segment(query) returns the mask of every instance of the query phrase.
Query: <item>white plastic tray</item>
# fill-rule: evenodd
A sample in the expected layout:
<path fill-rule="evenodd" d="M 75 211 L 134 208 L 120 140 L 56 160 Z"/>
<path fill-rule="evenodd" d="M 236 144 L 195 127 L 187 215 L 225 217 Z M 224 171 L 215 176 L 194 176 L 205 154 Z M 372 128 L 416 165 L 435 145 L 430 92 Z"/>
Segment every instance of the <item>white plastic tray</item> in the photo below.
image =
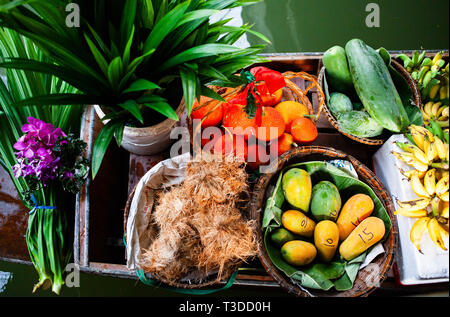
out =
<path fill-rule="evenodd" d="M 398 269 L 400 283 L 405 285 L 426 284 L 449 281 L 449 252 L 441 249 L 434 245 L 430 238 L 427 229 L 424 234 L 421 243 L 422 254 L 417 250 L 410 240 L 410 230 L 416 219 L 396 215 L 398 224 L 399 244 L 395 253 L 395 259 Z M 412 190 L 409 181 L 401 173 L 399 169 L 408 170 L 413 169 L 405 163 L 398 160 L 390 151 L 400 151 L 400 149 L 393 143 L 397 141 L 404 142 L 410 142 L 402 135 L 393 135 L 373 156 L 374 171 L 377 176 L 383 183 L 391 195 L 394 203 L 394 207 L 399 208 L 395 200 L 405 201 L 417 198 L 417 196 Z"/>

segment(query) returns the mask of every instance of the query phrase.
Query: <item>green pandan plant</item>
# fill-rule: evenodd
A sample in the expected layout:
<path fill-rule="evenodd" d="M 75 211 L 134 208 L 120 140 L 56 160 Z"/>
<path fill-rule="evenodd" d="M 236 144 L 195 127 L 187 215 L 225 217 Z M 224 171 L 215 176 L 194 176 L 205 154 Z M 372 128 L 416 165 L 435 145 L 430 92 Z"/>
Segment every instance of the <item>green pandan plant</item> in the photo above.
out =
<path fill-rule="evenodd" d="M 18 69 L 53 74 L 79 90 L 75 93 L 62 93 L 44 94 L 16 102 L 15 106 L 36 105 L 99 104 L 107 115 L 102 119 L 106 122 L 95 141 L 92 159 L 92 173 L 95 178 L 106 150 L 113 138 L 120 144 L 125 126 L 142 127 L 154 125 L 165 118 L 179 119 L 175 110 L 184 94 L 188 114 L 190 114 L 195 99 L 203 95 L 221 100 L 220 96 L 207 86 L 212 85 L 238 86 L 242 83 L 239 76 L 233 75 L 240 69 L 266 60 L 258 55 L 263 44 L 242 49 L 232 45 L 248 31 L 268 42 L 266 37 L 251 30 L 249 24 L 238 27 L 226 25 L 229 20 L 212 23 L 209 16 L 221 10 L 247 5 L 259 1 L 255 0 L 125 0 L 121 1 L 99 0 L 78 0 L 12 1 L 0 0 L 0 25 L 14 30 L 30 39 L 51 58 L 52 62 L 10 57 L 1 59 L 0 67 Z M 67 22 L 68 17 L 67 6 L 72 2 L 78 6 L 79 27 L 68 27 Z"/>

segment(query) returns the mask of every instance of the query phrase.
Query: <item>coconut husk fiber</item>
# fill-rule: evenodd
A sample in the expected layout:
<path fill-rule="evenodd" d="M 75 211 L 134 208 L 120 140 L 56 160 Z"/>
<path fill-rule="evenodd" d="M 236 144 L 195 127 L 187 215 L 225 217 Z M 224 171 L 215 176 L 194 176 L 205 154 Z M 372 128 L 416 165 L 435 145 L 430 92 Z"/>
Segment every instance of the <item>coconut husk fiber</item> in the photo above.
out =
<path fill-rule="evenodd" d="M 246 262 L 257 254 L 255 227 L 254 221 L 246 219 L 241 212 L 248 201 L 248 186 L 244 163 L 235 159 L 219 157 L 208 153 L 202 153 L 200 157 L 195 158 L 187 164 L 185 182 L 159 193 L 156 204 L 151 216 L 153 230 L 149 230 L 149 234 L 153 235 L 151 245 L 142 252 L 139 265 L 146 272 L 160 276 L 171 281 L 176 281 L 196 271 L 205 277 L 212 272 L 217 272 L 216 279 L 218 281 L 230 275 L 240 263 Z"/>

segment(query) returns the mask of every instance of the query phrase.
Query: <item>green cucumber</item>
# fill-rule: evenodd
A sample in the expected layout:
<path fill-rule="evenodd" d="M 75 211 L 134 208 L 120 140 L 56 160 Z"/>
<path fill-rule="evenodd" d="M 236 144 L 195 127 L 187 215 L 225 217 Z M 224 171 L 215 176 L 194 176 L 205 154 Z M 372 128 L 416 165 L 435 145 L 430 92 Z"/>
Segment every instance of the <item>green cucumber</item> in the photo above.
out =
<path fill-rule="evenodd" d="M 364 107 L 373 119 L 381 126 L 393 132 L 401 132 L 405 130 L 409 124 L 409 119 L 404 107 L 400 96 L 394 84 L 388 69 L 382 57 L 372 48 L 359 39 L 352 39 L 346 45 L 345 50 L 347 55 L 350 71 L 356 91 Z"/>
<path fill-rule="evenodd" d="M 332 92 L 330 96 L 328 107 L 331 113 L 336 117 L 338 113 L 345 112 L 353 110 L 353 106 L 351 101 L 345 94 L 337 92 Z"/>
<path fill-rule="evenodd" d="M 343 112 L 338 114 L 337 118 L 338 124 L 341 130 L 346 133 L 359 137 L 363 137 L 367 138 L 374 137 L 380 135 L 383 131 L 383 127 L 378 124 L 367 112 L 361 111 L 350 111 L 348 112 Z"/>
<path fill-rule="evenodd" d="M 323 56 L 322 61 L 325 67 L 326 71 L 327 78 L 330 84 L 333 89 L 333 91 L 344 92 L 350 91 L 353 85 L 352 79 L 349 68 L 345 50 L 342 46 L 333 46 L 325 52 Z"/>

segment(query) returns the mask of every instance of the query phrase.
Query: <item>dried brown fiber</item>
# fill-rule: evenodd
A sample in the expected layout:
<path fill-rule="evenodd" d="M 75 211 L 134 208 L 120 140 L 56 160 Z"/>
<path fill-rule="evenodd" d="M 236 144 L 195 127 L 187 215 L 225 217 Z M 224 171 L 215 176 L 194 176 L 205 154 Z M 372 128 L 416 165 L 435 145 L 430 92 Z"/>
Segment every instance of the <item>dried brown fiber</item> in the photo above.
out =
<path fill-rule="evenodd" d="M 194 159 L 187 165 L 185 181 L 181 185 L 160 193 L 155 207 L 152 214 L 152 225 L 157 229 L 158 233 L 149 248 L 144 251 L 139 264 L 146 272 L 153 273 L 173 281 L 178 280 L 195 271 L 204 276 L 211 272 L 217 272 L 217 281 L 227 276 L 240 262 L 248 260 L 256 255 L 256 236 L 254 230 L 254 222 L 244 219 L 240 208 L 248 197 L 247 175 L 243 163 L 229 158 L 225 159 L 203 152 L 201 158 Z"/>

